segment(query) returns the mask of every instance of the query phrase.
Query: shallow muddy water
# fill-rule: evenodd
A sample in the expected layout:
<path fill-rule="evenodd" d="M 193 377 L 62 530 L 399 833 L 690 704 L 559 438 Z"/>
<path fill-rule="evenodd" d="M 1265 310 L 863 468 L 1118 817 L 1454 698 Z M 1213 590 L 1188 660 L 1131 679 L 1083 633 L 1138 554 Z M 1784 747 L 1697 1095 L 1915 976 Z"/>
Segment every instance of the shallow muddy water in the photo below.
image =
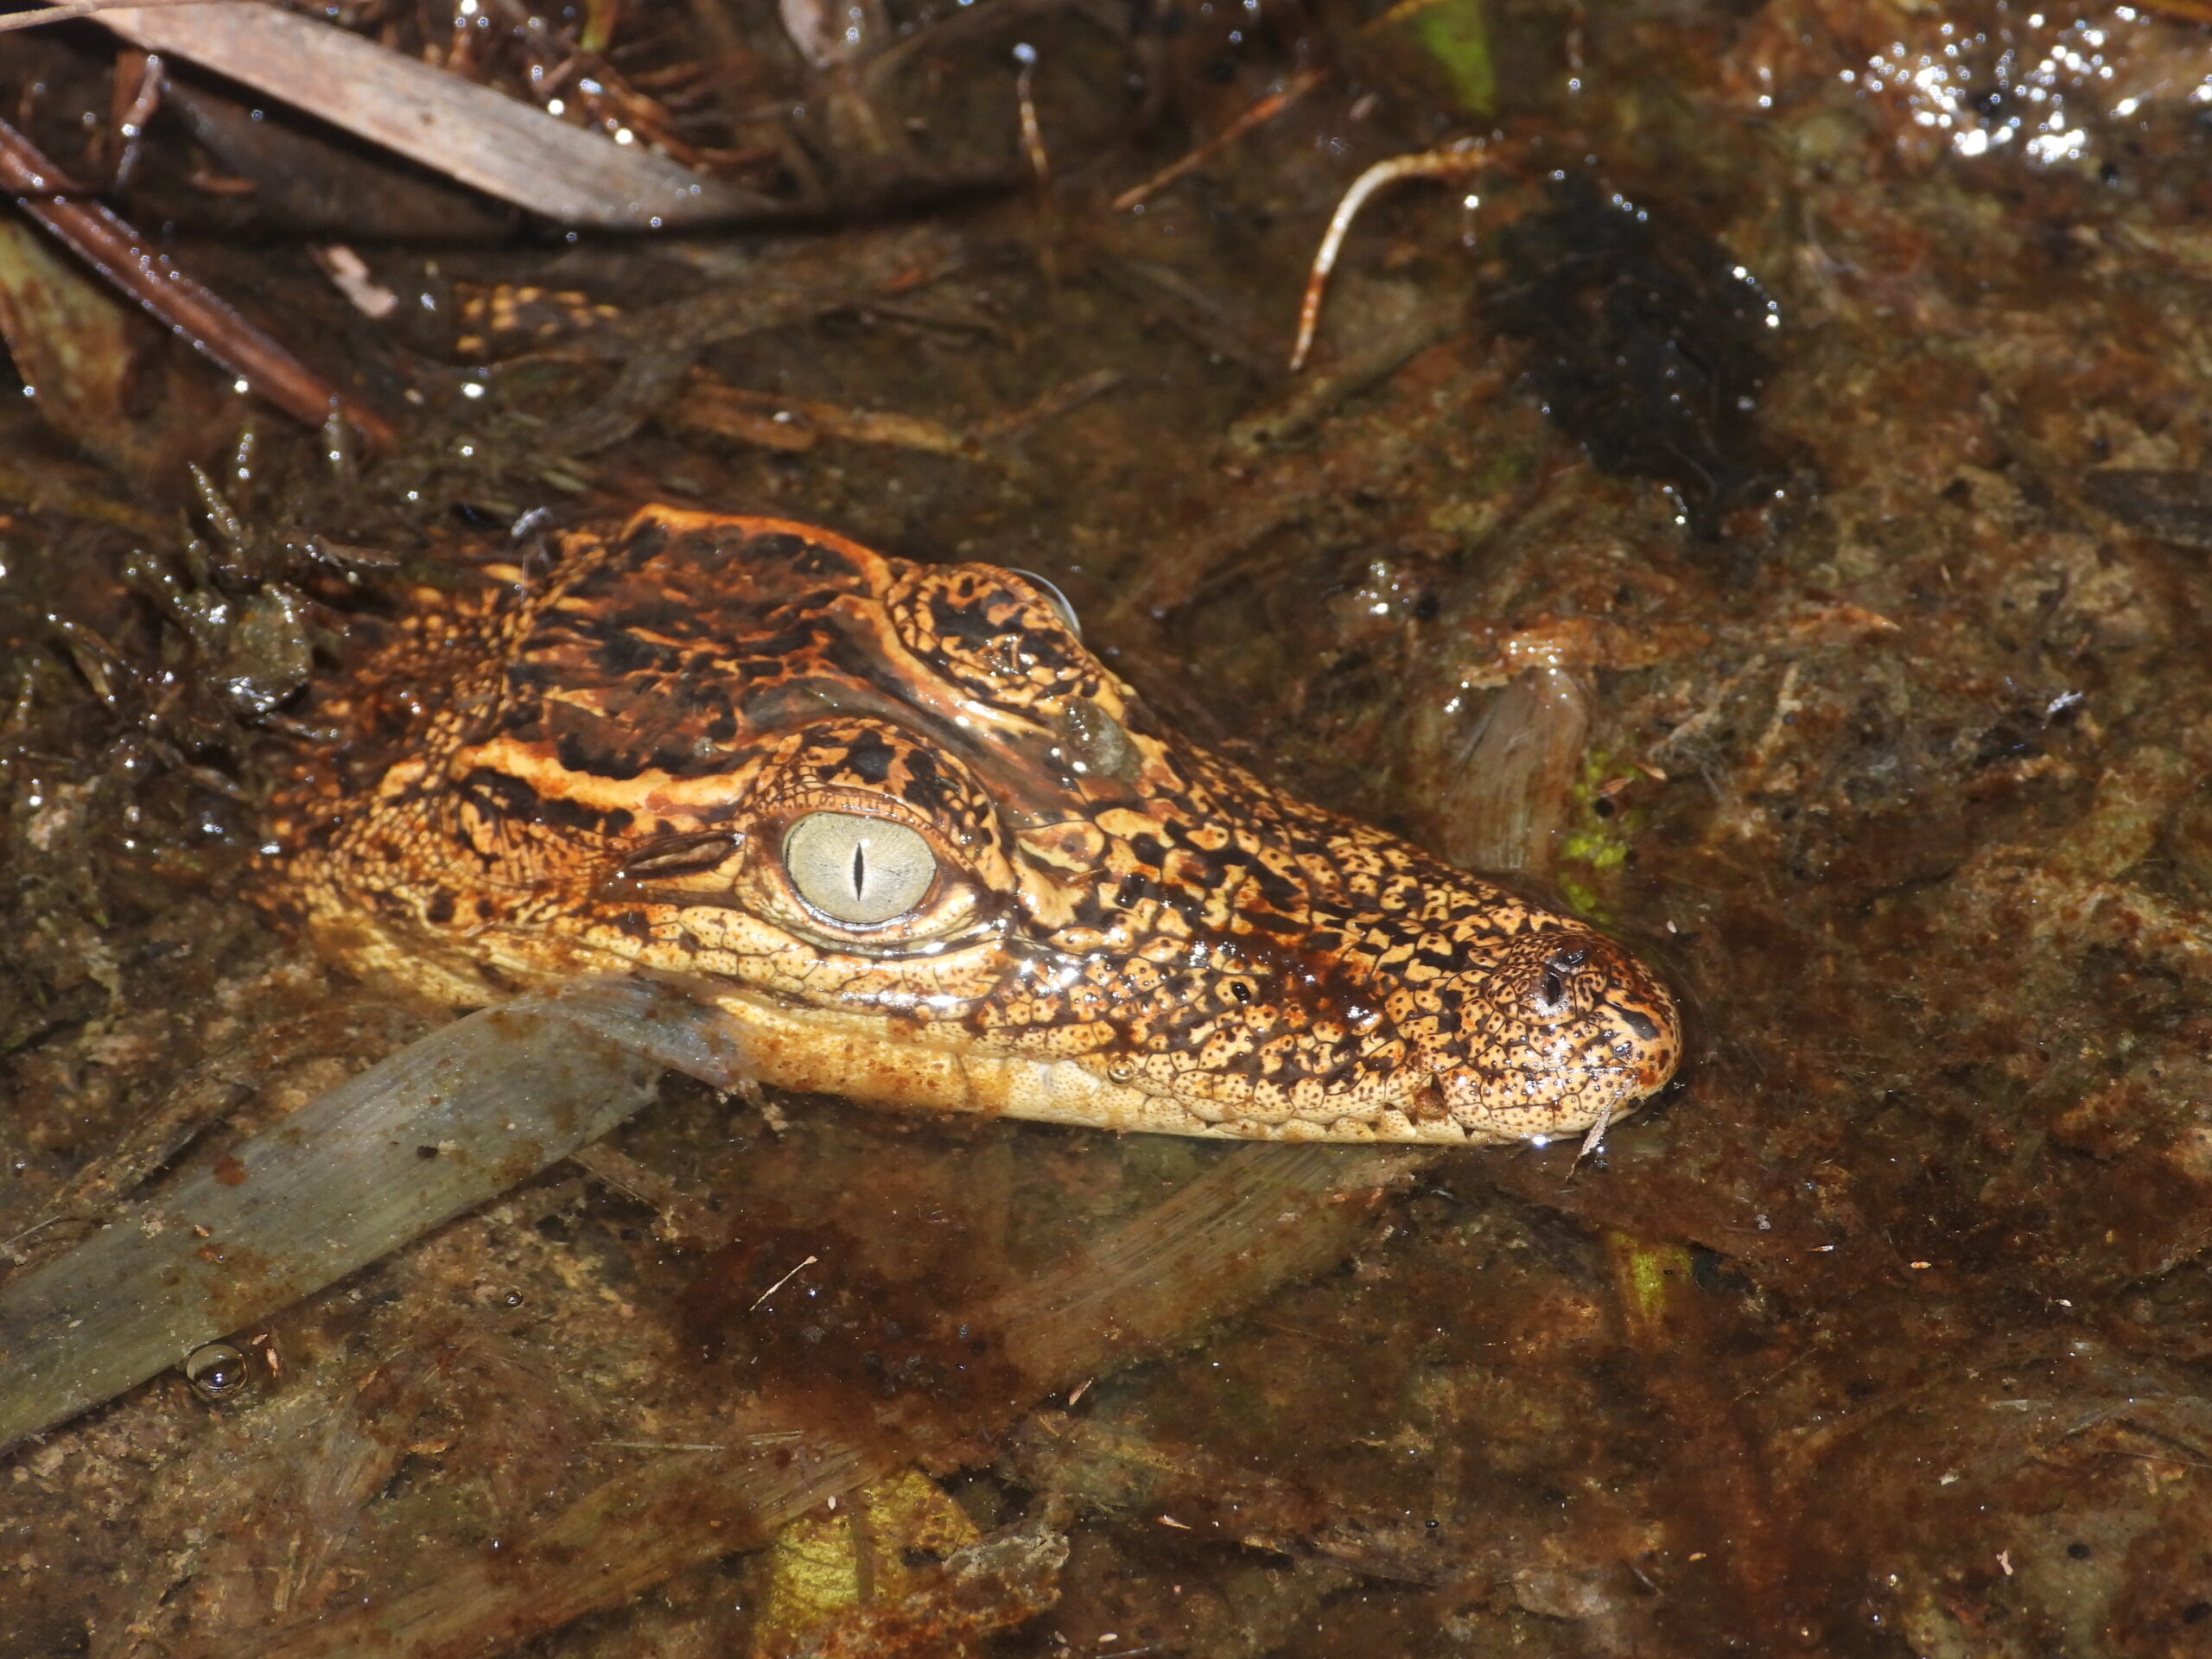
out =
<path fill-rule="evenodd" d="M 806 519 L 912 558 L 977 558 L 1040 572 L 1071 597 L 1091 644 L 1179 727 L 1300 794 L 1541 884 L 1663 963 L 1693 1028 L 1681 1083 L 1586 1158 L 1570 1145 L 1343 1165 L 1299 1189 L 1319 1222 L 1246 1249 L 1255 1271 L 1141 1305 L 1041 1400 L 920 1340 L 904 1354 L 837 1336 L 970 1305 L 1043 1317 L 1017 1294 L 1250 1154 L 1170 1139 L 913 1118 L 676 1082 L 604 1147 L 232 1338 L 247 1381 L 214 1401 L 172 1372 L 0 1459 L 0 1655 L 610 1653 L 2178 1655 L 2212 1650 L 2212 1120 L 2207 374 L 2212 30 L 2154 10 L 1815 3 L 1491 9 L 1495 113 L 1453 113 L 1450 86 L 1354 18 L 1254 9 L 1242 40 L 1203 6 L 1140 55 L 1163 102 L 1120 104 L 1122 43 L 1061 17 L 1035 93 L 1052 188 L 969 191 L 796 232 L 354 243 L 399 313 L 372 322 L 328 287 L 296 237 L 178 234 L 176 255 L 394 417 L 397 445 L 334 477 L 313 438 L 204 383 L 73 446 L 10 395 L 2 467 L 0 1240 L 36 1260 L 438 1020 L 326 969 L 251 904 L 258 792 L 291 753 L 283 639 L 190 643 L 127 556 L 179 560 L 187 456 L 213 461 L 250 415 L 259 448 L 213 468 L 276 572 L 294 528 L 435 572 L 494 556 L 524 512 L 581 523 L 653 500 Z M 1307 262 L 1341 191 L 1370 162 L 1495 130 L 1483 170 L 1380 195 L 1350 235 L 1307 369 L 1284 370 Z M 1580 721 L 1580 751 L 1499 825 L 1497 702 L 1516 694 Z M 1133 211 L 1109 206 L 1305 64 L 1318 84 Z M 97 36 L 26 55 L 48 128 L 106 101 Z M 296 577 L 331 626 L 398 602 L 375 559 Z M 1007 79 L 964 81 L 941 120 L 1021 158 Z M 772 1544 L 760 1468 L 777 1458 L 807 1518 Z M 809 1256 L 812 1323 L 748 1317 Z"/>

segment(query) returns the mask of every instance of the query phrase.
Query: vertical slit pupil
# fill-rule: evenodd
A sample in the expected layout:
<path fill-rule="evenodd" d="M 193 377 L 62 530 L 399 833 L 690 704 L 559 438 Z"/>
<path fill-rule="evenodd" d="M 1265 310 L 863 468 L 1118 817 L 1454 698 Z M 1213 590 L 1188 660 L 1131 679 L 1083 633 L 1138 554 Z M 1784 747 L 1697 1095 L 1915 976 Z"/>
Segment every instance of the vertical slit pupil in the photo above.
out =
<path fill-rule="evenodd" d="M 857 897 L 864 895 L 866 891 L 866 871 L 865 842 L 856 841 L 854 849 L 852 874 L 854 894 Z"/>

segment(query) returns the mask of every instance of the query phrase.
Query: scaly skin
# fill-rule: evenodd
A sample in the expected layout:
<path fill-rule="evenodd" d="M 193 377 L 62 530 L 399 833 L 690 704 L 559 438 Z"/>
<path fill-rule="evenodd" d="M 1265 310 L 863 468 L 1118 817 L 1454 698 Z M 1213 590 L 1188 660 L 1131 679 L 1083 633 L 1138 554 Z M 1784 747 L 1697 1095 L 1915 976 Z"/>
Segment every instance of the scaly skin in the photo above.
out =
<path fill-rule="evenodd" d="M 1658 980 L 1618 944 L 1370 829 L 1301 804 L 1160 728 L 1134 693 L 1087 651 L 1033 582 L 985 565 L 916 566 L 799 524 L 647 508 L 614 537 L 570 536 L 546 575 L 465 602 L 440 594 L 365 664 L 353 690 L 322 708 L 372 753 L 364 789 L 308 776 L 283 794 L 270 889 L 342 963 L 454 1003 L 477 1003 L 578 973 L 642 969 L 678 976 L 742 1021 L 762 1080 L 885 1105 L 1001 1114 L 1119 1129 L 1256 1138 L 1484 1142 L 1574 1133 L 1624 1116 L 1669 1080 L 1680 1052 L 1678 1015 Z M 806 903 L 781 867 L 787 826 L 818 809 L 895 818 L 927 839 L 939 863 L 936 885 L 909 913 L 870 928 L 846 927 Z"/>

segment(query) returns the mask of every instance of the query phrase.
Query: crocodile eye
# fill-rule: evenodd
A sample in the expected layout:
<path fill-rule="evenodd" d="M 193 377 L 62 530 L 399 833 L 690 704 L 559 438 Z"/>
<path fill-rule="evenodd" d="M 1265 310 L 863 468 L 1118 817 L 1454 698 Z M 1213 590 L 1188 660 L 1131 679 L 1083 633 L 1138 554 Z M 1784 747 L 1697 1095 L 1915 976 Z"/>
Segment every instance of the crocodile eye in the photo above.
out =
<path fill-rule="evenodd" d="M 886 819 L 835 811 L 819 811 L 800 818 L 785 835 L 781 852 L 791 880 L 806 903 L 835 920 L 860 927 L 884 923 L 912 910 L 928 894 L 938 875 L 937 858 L 926 840 L 912 828 Z"/>

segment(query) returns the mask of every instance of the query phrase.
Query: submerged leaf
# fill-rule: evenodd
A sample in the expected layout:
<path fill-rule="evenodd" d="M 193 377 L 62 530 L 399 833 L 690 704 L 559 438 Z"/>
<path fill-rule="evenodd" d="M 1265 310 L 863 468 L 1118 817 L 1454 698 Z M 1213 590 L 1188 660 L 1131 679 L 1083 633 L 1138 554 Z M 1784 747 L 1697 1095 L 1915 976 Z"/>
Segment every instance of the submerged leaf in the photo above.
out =
<path fill-rule="evenodd" d="M 189 369 L 168 338 L 153 325 L 124 308 L 28 226 L 12 216 L 0 219 L 0 334 L 45 423 L 78 448 L 132 477 L 172 477 L 188 461 L 205 459 L 219 435 L 219 396 L 208 378 Z"/>
<path fill-rule="evenodd" d="M 1482 0 L 1415 0 L 1413 5 L 1394 9 L 1393 16 L 1402 16 L 1405 29 L 1422 48 L 1440 73 L 1448 96 L 1459 112 L 1470 116 L 1487 116 L 1495 106 L 1497 89 Z"/>

